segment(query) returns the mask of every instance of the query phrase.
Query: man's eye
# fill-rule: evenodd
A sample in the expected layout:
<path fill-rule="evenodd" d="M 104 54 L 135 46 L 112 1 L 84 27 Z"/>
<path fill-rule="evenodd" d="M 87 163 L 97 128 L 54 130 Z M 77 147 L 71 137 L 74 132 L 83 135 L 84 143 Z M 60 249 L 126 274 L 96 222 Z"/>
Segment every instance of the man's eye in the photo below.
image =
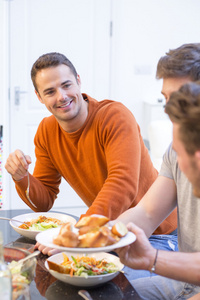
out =
<path fill-rule="evenodd" d="M 70 84 L 66 84 L 65 83 L 64 88 L 68 88 L 72 85 Z"/>
<path fill-rule="evenodd" d="M 46 95 L 51 95 L 55 92 L 53 91 L 50 91 L 46 92 Z"/>

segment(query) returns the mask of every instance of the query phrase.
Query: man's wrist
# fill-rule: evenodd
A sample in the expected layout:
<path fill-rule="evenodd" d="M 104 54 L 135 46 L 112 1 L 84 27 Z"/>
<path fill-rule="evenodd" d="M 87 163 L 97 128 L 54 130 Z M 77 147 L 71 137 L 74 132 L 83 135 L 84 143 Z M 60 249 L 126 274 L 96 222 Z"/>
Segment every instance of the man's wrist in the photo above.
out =
<path fill-rule="evenodd" d="M 15 182 L 19 182 L 24 179 L 25 176 L 19 179 L 16 179 L 12 176 L 13 181 Z"/>
<path fill-rule="evenodd" d="M 155 273 L 156 269 L 156 267 L 158 256 L 158 249 L 155 249 L 155 253 L 154 257 L 153 264 L 151 264 L 150 270 L 150 274 Z"/>

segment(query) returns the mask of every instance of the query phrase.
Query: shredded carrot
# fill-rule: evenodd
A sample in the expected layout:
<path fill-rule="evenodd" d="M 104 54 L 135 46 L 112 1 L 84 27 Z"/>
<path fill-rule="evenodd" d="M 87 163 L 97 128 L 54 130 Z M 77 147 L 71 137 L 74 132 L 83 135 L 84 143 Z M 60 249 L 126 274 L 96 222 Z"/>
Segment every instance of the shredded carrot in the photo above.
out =
<path fill-rule="evenodd" d="M 63 259 L 64 259 L 63 263 L 65 263 L 69 262 L 69 258 L 68 257 L 65 253 L 61 253 L 63 254 Z"/>
<path fill-rule="evenodd" d="M 97 266 L 99 268 L 103 266 L 104 264 L 102 260 Z"/>
<path fill-rule="evenodd" d="M 70 276 L 73 277 L 74 269 L 72 267 L 70 271 Z"/>

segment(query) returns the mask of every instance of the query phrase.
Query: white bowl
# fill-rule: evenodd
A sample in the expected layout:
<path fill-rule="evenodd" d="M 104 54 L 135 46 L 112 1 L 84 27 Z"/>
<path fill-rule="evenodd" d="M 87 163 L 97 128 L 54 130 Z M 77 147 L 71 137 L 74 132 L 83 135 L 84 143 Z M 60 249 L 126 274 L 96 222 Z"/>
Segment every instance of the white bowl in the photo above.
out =
<path fill-rule="evenodd" d="M 58 219 L 64 222 L 70 222 L 74 225 L 76 223 L 76 219 L 68 215 L 59 213 L 43 212 L 36 212 L 38 213 L 33 213 L 25 214 L 13 217 L 14 218 L 10 220 L 10 224 L 14 230 L 23 236 L 33 240 L 35 240 L 36 235 L 42 231 L 34 231 L 26 229 L 19 228 L 20 224 L 19 222 L 18 222 L 14 220 L 18 220 L 24 222 L 31 221 L 32 219 L 36 219 L 40 216 L 50 217 Z"/>
<path fill-rule="evenodd" d="M 74 286 L 85 287 L 90 287 L 100 285 L 109 281 L 116 277 L 118 275 L 119 271 L 112 273 L 100 275 L 90 276 L 86 277 L 88 278 L 77 276 L 71 276 L 67 274 L 60 273 L 49 269 L 49 267 L 47 261 L 51 261 L 56 263 L 59 264 L 63 262 L 63 257 L 62 253 L 58 253 L 48 258 L 45 262 L 45 266 L 52 276 L 63 282 L 70 284 Z M 100 253 L 96 253 L 88 255 L 89 257 L 93 257 L 97 259 L 101 259 L 105 258 L 108 262 L 112 262 L 113 263 L 117 266 L 120 271 L 122 270 L 124 266 L 120 261 L 118 257 L 109 253 L 99 252 Z M 70 260 L 72 254 L 75 258 L 78 254 L 80 257 L 80 253 L 73 253 L 65 252 Z"/>

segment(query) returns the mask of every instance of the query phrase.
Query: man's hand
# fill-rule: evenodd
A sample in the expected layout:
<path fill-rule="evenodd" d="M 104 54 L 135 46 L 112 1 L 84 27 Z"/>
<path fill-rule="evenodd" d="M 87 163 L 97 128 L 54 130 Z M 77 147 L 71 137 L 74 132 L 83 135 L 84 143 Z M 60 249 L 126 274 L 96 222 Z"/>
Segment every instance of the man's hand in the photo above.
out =
<path fill-rule="evenodd" d="M 154 259 L 155 259 L 156 249 L 153 248 L 150 243 L 143 230 L 138 227 L 134 224 L 130 222 L 127 226 L 128 230 L 132 232 L 136 235 L 136 241 L 132 243 L 132 244 L 122 248 L 116 249 L 115 250 L 115 251 L 119 256 L 120 259 L 123 264 L 131 268 L 135 269 L 139 269 L 150 270 L 153 265 Z"/>
<path fill-rule="evenodd" d="M 46 255 L 50 256 L 60 252 L 60 250 L 51 248 L 44 246 L 37 242 L 35 246 L 34 245 L 34 249 L 37 249 L 45 255 Z"/>
<path fill-rule="evenodd" d="M 27 173 L 27 172 L 29 165 L 32 161 L 30 156 L 26 155 L 20 150 L 15 150 L 14 152 L 10 154 L 6 162 L 5 167 L 8 173 L 11 174 L 11 175 L 14 180 L 18 181 L 24 178 Z"/>

